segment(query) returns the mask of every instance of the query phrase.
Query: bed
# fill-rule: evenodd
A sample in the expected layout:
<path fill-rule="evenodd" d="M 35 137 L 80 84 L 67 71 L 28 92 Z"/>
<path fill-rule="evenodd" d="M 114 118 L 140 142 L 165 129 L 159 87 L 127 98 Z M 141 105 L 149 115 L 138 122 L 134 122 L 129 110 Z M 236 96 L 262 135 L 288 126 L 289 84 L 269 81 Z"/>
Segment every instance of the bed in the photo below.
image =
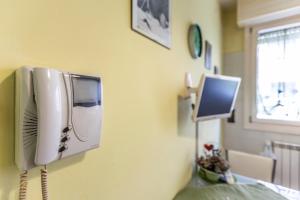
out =
<path fill-rule="evenodd" d="M 299 191 L 297 191 L 279 186 L 272 184 L 237 175 L 235 176 L 237 180 L 237 184 L 230 185 L 228 184 L 211 184 L 196 176 L 194 176 L 188 186 L 178 193 L 174 199 L 175 200 L 300 200 L 300 195 Z"/>

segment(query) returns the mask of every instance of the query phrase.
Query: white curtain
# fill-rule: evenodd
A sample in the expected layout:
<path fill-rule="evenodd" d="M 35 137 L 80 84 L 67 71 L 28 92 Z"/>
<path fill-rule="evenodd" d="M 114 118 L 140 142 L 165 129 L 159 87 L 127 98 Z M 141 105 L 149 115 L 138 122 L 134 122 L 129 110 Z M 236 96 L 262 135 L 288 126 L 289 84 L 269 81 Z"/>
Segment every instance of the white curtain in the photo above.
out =
<path fill-rule="evenodd" d="M 300 27 L 294 27 L 292 28 L 288 28 L 275 31 L 264 32 L 260 33 L 257 39 L 257 83 L 257 117 L 261 118 L 287 120 L 300 120 L 300 100 L 299 96 L 300 88 Z"/>

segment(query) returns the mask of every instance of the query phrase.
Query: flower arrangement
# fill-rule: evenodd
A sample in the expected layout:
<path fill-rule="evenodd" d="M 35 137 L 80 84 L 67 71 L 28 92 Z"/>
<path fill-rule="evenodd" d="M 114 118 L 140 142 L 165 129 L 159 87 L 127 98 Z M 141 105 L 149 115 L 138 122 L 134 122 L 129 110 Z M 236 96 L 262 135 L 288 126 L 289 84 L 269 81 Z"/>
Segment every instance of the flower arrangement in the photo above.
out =
<path fill-rule="evenodd" d="M 229 169 L 230 169 L 230 165 L 229 164 L 221 155 L 221 150 L 214 147 L 214 145 L 210 144 L 204 144 L 204 156 L 201 156 L 197 161 L 197 163 L 200 168 L 199 175 L 209 181 L 214 182 L 219 182 L 234 183 L 234 180 Z"/>
<path fill-rule="evenodd" d="M 218 174 L 223 174 L 228 171 L 230 167 L 228 162 L 223 158 L 221 156 L 221 150 L 217 149 L 214 148 L 214 145 L 210 144 L 204 144 L 204 152 L 205 156 L 202 156 L 198 159 L 197 164 L 201 167 L 210 171 L 214 172 Z"/>

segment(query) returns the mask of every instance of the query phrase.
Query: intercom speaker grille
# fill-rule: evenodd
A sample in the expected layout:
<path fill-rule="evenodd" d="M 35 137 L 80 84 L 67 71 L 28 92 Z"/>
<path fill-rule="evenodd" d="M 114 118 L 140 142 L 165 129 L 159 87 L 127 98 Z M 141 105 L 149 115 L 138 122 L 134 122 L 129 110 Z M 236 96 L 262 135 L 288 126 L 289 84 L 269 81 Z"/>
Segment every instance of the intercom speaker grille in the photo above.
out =
<path fill-rule="evenodd" d="M 31 111 L 27 110 L 26 110 L 24 114 L 23 129 L 23 140 L 24 148 L 26 149 L 31 148 L 33 147 L 31 146 L 36 144 L 37 130 L 38 122 L 37 113 L 32 110 Z"/>

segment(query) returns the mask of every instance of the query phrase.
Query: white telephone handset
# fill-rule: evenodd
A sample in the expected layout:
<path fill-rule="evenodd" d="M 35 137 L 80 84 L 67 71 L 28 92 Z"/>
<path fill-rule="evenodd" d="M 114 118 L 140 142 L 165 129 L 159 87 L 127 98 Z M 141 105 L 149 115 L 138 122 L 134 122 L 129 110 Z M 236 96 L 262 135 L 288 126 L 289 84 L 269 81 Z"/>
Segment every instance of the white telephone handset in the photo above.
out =
<path fill-rule="evenodd" d="M 22 67 L 16 71 L 15 132 L 15 161 L 19 169 L 25 172 L 21 174 L 20 189 L 20 199 L 25 199 L 26 195 L 27 175 L 27 171 L 38 165 L 46 165 L 54 161 L 99 147 L 102 123 L 103 106 L 102 83 L 100 77 L 74 74 L 61 72 L 53 69 L 43 68 L 34 68 Z M 48 196 L 47 191 L 47 172 L 44 168 L 41 172 L 42 178 L 42 184 L 43 198 Z"/>
<path fill-rule="evenodd" d="M 48 69 L 36 68 L 33 72 L 33 79 L 35 98 L 37 107 L 38 127 L 37 144 L 36 148 L 35 163 L 38 165 L 45 165 L 57 159 L 60 142 L 61 135 L 62 131 L 61 129 L 62 125 L 62 105 L 61 88 L 59 84 L 62 77 L 61 73 L 57 71 L 52 69 Z"/>

